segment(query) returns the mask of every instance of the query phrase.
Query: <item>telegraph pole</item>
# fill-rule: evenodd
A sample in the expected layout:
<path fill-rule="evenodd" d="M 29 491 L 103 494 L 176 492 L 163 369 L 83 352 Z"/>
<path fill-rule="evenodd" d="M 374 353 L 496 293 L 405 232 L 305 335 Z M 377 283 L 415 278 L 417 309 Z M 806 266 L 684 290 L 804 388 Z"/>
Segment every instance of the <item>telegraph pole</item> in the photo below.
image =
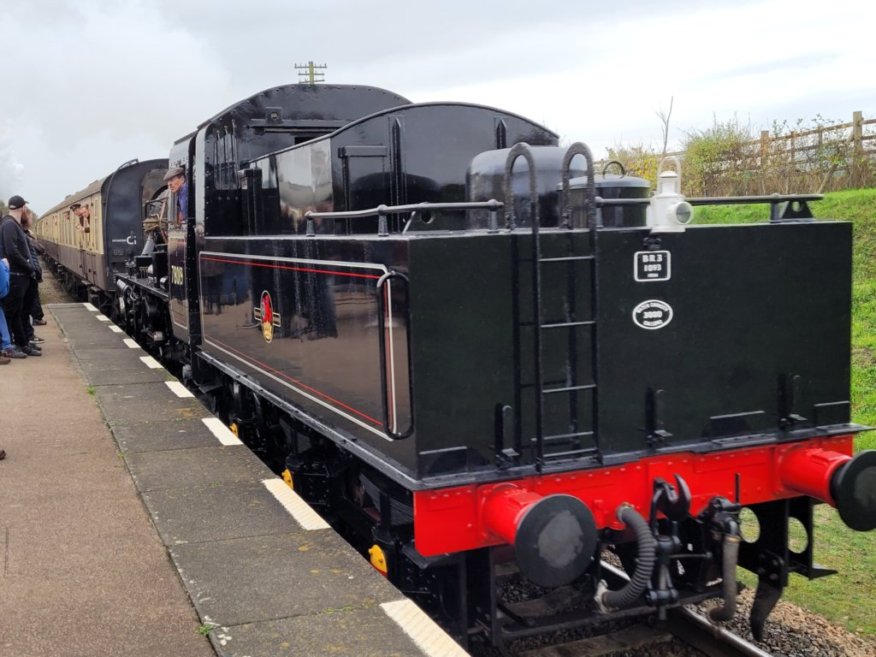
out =
<path fill-rule="evenodd" d="M 298 70 L 299 84 L 307 84 L 314 85 L 319 82 L 324 82 L 324 70 L 328 68 L 326 64 L 317 65 L 311 60 L 304 64 L 295 64 L 294 68 Z"/>

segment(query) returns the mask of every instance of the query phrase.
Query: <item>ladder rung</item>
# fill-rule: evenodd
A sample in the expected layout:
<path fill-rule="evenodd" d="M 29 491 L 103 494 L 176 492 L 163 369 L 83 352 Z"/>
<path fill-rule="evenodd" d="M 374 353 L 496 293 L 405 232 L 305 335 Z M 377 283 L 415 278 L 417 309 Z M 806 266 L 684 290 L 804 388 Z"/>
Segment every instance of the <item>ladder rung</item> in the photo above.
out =
<path fill-rule="evenodd" d="M 565 382 L 561 380 L 553 381 L 543 382 L 542 386 L 561 385 L 565 383 Z M 527 389 L 535 387 L 535 383 L 523 383 L 519 385 L 521 389 Z"/>
<path fill-rule="evenodd" d="M 585 384 L 587 385 L 567 386 L 555 388 L 544 388 L 542 392 L 545 394 L 549 394 L 564 393 L 596 389 L 596 384 Z"/>
<path fill-rule="evenodd" d="M 561 459 L 582 456 L 590 454 L 594 454 L 598 452 L 598 448 L 593 447 L 589 448 L 584 448 L 576 450 L 571 450 L 563 452 L 552 453 L 543 455 L 543 459 L 546 461 L 560 460 Z"/>
<path fill-rule="evenodd" d="M 561 328 L 565 327 L 588 326 L 597 324 L 596 320 L 585 320 L 573 322 L 567 322 L 563 320 L 556 321 L 549 321 L 545 322 L 540 325 L 541 328 Z M 537 325 L 533 322 L 521 322 L 520 326 L 524 328 L 530 328 Z"/>
<path fill-rule="evenodd" d="M 565 440 L 573 438 L 594 437 L 594 431 L 583 431 L 579 432 L 564 434 L 554 434 L 542 437 L 544 442 L 553 441 Z M 532 440 L 537 441 L 534 437 Z"/>
<path fill-rule="evenodd" d="M 541 329 L 568 328 L 582 326 L 591 326 L 596 324 L 596 320 L 587 320 L 589 321 L 565 322 L 554 322 L 542 324 Z"/>
<path fill-rule="evenodd" d="M 537 262 L 546 263 L 551 263 L 566 262 L 579 261 L 592 260 L 596 257 L 592 255 L 588 255 L 584 256 L 570 256 L 562 257 L 540 258 Z"/>
<path fill-rule="evenodd" d="M 591 390 L 597 387 L 595 384 L 587 384 L 589 385 L 573 386 L 569 387 L 553 388 L 549 388 L 543 389 L 542 394 L 551 394 L 572 392 L 584 390 Z"/>

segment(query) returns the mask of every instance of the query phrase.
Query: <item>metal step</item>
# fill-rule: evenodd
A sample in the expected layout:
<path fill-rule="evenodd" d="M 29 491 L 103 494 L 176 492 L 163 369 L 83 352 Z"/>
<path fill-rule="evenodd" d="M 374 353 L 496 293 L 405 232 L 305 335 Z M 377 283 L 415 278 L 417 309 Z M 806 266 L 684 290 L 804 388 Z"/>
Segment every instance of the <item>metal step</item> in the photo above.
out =
<path fill-rule="evenodd" d="M 587 255 L 583 256 L 568 256 L 560 257 L 540 258 L 537 262 L 544 263 L 557 263 L 564 262 L 585 261 L 592 260 L 596 257 L 592 255 Z"/>
<path fill-rule="evenodd" d="M 596 321 L 592 320 L 585 321 L 565 322 L 559 322 L 545 323 L 541 324 L 541 329 L 568 328 L 582 326 L 591 326 L 596 324 Z"/>

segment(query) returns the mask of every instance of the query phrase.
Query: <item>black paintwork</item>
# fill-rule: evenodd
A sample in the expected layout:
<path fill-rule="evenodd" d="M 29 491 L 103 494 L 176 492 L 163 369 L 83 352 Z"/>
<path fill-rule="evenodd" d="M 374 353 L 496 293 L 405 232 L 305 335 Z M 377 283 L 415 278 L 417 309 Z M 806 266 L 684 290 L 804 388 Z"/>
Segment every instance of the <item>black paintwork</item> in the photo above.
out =
<path fill-rule="evenodd" d="M 659 421 L 670 436 L 661 446 L 691 445 L 733 434 L 778 433 L 783 417 L 792 413 L 807 418 L 793 428 L 845 423 L 849 421 L 851 225 L 847 223 L 808 222 L 782 225 L 718 226 L 691 227 L 685 233 L 662 236 L 660 248 L 672 255 L 670 280 L 635 282 L 633 274 L 635 253 L 644 249 L 645 231 L 602 231 L 599 236 L 599 300 L 600 446 L 606 456 L 646 449 L 645 435 L 647 391 L 660 391 Z M 674 311 L 671 322 L 663 328 L 647 331 L 631 321 L 635 306 L 651 299 L 668 303 Z M 797 377 L 792 407 L 780 411 L 779 388 L 782 377 Z"/>

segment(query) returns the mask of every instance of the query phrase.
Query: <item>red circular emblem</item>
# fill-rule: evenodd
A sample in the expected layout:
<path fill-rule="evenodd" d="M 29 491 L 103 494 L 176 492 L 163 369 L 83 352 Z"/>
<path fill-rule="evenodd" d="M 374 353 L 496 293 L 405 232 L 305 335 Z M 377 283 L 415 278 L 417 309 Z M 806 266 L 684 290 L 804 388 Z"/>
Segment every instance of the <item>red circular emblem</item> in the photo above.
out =
<path fill-rule="evenodd" d="M 274 316 L 271 297 L 269 291 L 263 291 L 260 302 L 261 318 L 261 327 L 263 336 L 266 342 L 271 342 L 273 337 L 273 316 Z"/>

